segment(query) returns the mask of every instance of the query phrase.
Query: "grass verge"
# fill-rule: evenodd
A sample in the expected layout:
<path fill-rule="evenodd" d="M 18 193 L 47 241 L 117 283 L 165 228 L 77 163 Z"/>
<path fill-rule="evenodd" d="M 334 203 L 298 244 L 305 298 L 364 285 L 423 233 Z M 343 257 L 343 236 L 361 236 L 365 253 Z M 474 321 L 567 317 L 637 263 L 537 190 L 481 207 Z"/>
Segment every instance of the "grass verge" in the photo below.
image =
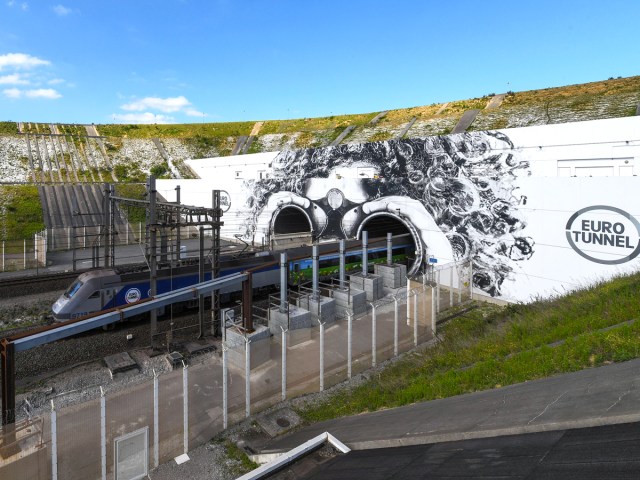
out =
<path fill-rule="evenodd" d="M 507 307 L 483 305 L 447 323 L 440 330 L 440 341 L 434 348 L 409 354 L 356 388 L 339 391 L 323 403 L 302 407 L 298 413 L 309 423 L 333 418 L 500 387 L 525 381 L 640 357 L 640 321 L 629 321 L 640 317 L 640 301 L 638 297 L 640 274 L 618 278 L 566 296 L 525 305 L 511 305 Z"/>

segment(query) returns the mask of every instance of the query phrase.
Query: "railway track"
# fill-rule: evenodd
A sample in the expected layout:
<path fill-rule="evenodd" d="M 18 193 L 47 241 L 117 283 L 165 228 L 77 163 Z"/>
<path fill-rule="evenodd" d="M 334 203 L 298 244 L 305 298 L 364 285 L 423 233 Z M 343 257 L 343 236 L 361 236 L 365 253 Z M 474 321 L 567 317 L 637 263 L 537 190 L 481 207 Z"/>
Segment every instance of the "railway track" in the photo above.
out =
<path fill-rule="evenodd" d="M 79 270 L 74 272 L 67 272 L 51 273 L 19 277 L 0 278 L 0 298 L 7 298 L 16 297 L 27 294 L 44 293 L 57 290 L 66 289 L 73 280 L 81 273 L 86 270 Z"/>

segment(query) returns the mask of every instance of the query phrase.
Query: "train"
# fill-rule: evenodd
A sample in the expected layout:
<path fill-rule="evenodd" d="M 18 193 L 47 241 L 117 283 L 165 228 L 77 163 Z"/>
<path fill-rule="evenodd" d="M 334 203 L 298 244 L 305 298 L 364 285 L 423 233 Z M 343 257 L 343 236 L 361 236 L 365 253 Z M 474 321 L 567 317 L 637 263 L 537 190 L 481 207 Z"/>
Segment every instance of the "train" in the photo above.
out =
<path fill-rule="evenodd" d="M 52 307 L 53 319 L 58 322 L 75 319 L 140 301 L 150 297 L 150 278 L 148 269 L 133 269 L 129 267 L 91 269 L 81 274 L 56 301 Z M 220 262 L 220 277 L 252 269 L 252 285 L 255 292 L 278 288 L 280 280 L 279 252 L 264 251 L 242 256 L 223 255 Z M 157 269 L 156 291 L 158 295 L 199 283 L 199 264 L 182 262 L 182 265 Z M 298 247 L 287 250 L 289 261 L 289 283 L 298 285 L 311 279 L 312 273 L 311 247 Z M 323 243 L 320 248 L 319 274 L 323 279 L 338 274 L 339 256 L 336 243 Z M 413 256 L 415 247 L 406 234 L 394 238 L 392 254 L 395 263 L 406 263 Z M 373 264 L 386 261 L 387 250 L 386 239 L 372 239 L 368 251 L 369 269 Z M 357 241 L 349 241 L 345 258 L 346 271 L 361 269 L 362 251 Z M 220 289 L 222 301 L 228 300 L 241 290 L 241 282 Z M 174 305 L 178 310 L 197 307 L 197 302 Z M 209 263 L 205 269 L 205 281 L 211 279 L 211 269 Z"/>

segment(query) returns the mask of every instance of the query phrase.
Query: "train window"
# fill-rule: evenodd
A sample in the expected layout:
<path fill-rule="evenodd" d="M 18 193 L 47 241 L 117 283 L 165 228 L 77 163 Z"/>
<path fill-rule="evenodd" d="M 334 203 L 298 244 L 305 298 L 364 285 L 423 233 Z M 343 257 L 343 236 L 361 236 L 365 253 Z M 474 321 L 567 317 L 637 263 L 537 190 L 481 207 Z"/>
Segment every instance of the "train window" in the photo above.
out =
<path fill-rule="evenodd" d="M 83 284 L 84 283 L 79 280 L 77 280 L 65 291 L 64 296 L 69 299 L 73 297 L 82 286 Z"/>
<path fill-rule="evenodd" d="M 98 291 L 94 291 L 88 298 L 90 299 L 99 298 L 100 294 L 100 292 Z"/>

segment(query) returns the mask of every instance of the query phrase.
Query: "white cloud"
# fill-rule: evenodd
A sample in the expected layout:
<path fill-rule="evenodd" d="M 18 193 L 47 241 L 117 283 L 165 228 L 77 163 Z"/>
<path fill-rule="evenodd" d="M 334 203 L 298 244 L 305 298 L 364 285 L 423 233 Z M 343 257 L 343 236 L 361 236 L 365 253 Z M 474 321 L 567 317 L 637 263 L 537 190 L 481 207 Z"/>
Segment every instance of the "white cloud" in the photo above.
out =
<path fill-rule="evenodd" d="M 11 75 L 0 76 L 0 85 L 28 85 L 30 82 L 19 74 L 9 74 Z"/>
<path fill-rule="evenodd" d="M 52 9 L 56 15 L 61 16 L 65 16 L 69 15 L 72 11 L 71 9 L 64 6 L 60 4 L 56 5 Z"/>
<path fill-rule="evenodd" d="M 199 111 L 195 109 L 192 109 L 188 108 L 190 109 L 185 109 L 184 112 L 187 116 L 200 117 L 204 117 L 209 116 L 203 112 Z"/>
<path fill-rule="evenodd" d="M 3 90 L 3 93 L 6 97 L 18 99 L 23 97 L 36 99 L 40 98 L 47 99 L 57 99 L 63 97 L 60 93 L 53 89 L 39 89 L 21 90 L 17 88 L 12 88 Z"/>
<path fill-rule="evenodd" d="M 180 111 L 192 104 L 183 96 L 178 97 L 159 98 L 157 97 L 147 97 L 121 106 L 122 109 L 128 111 L 141 111 L 149 109 L 161 111 L 167 113 Z"/>
<path fill-rule="evenodd" d="M 50 65 L 50 62 L 24 53 L 7 53 L 9 54 L 0 55 L 0 70 L 6 67 L 17 69 L 28 69 L 43 65 Z"/>
<path fill-rule="evenodd" d="M 130 124 L 135 124 L 139 123 L 144 124 L 152 124 L 157 123 L 159 124 L 174 123 L 175 119 L 171 116 L 161 115 L 154 114 L 150 112 L 143 112 L 145 113 L 122 114 L 112 114 L 114 122 Z"/>
<path fill-rule="evenodd" d="M 3 93 L 6 97 L 11 98 L 18 98 L 22 95 L 22 91 L 20 89 L 14 88 L 10 88 L 12 89 L 7 89 L 3 90 Z"/>
<path fill-rule="evenodd" d="M 47 80 L 47 84 L 51 85 L 55 85 L 59 84 L 64 83 L 64 80 L 59 78 L 54 78 L 56 79 L 52 79 L 48 81 Z"/>
<path fill-rule="evenodd" d="M 34 89 L 25 91 L 25 96 L 29 98 L 36 98 L 57 99 L 63 97 L 60 93 L 53 89 Z"/>

